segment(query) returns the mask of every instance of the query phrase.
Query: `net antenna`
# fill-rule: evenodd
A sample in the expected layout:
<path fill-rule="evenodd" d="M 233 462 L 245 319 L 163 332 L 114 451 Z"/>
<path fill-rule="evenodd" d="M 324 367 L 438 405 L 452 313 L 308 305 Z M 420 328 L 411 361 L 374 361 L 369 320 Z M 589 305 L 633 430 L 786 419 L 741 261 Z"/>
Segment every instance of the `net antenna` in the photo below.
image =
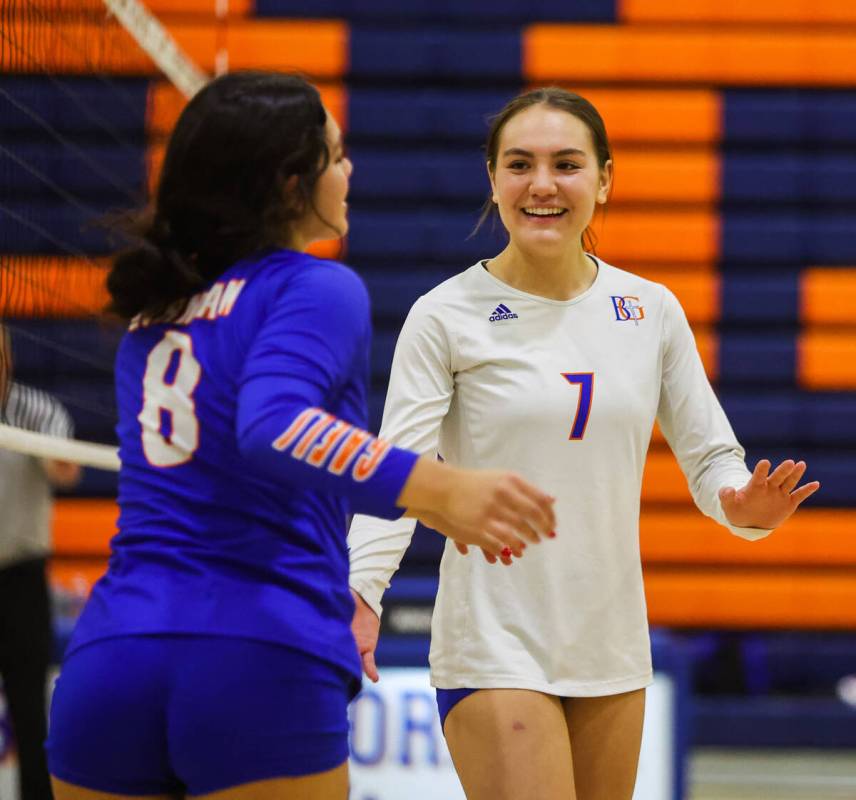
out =
<path fill-rule="evenodd" d="M 197 67 L 184 53 L 166 29 L 148 10 L 139 0 L 103 0 L 105 5 L 159 68 L 189 100 L 208 80 L 208 76 Z"/>

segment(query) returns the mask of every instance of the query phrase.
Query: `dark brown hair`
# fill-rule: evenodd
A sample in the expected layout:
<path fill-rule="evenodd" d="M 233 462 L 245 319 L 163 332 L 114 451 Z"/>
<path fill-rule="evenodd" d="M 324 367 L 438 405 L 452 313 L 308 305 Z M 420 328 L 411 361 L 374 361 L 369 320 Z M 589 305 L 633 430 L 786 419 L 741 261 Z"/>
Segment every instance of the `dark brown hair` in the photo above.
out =
<path fill-rule="evenodd" d="M 529 91 L 519 95 L 507 103 L 497 114 L 490 118 L 490 124 L 485 150 L 488 168 L 491 174 L 495 174 L 497 164 L 500 139 L 505 125 L 516 115 L 536 105 L 545 105 L 551 108 L 564 111 L 581 120 L 590 131 L 599 168 L 603 168 L 612 157 L 611 149 L 603 119 L 592 103 L 578 94 L 556 87 L 546 87 Z M 496 207 L 489 192 L 475 228 L 474 233 L 480 229 L 487 219 L 496 214 Z M 583 234 L 583 245 L 585 249 L 594 252 L 596 245 L 596 237 L 591 229 L 587 228 Z"/>
<path fill-rule="evenodd" d="M 288 225 L 313 206 L 314 186 L 331 159 L 326 140 L 326 114 L 317 89 L 300 76 L 272 72 L 248 71 L 227 74 L 210 82 L 193 97 L 183 111 L 170 138 L 153 207 L 133 216 L 123 227 L 133 240 L 130 247 L 116 256 L 106 283 L 112 300 L 107 310 L 127 319 L 139 314 L 152 319 L 170 319 L 181 313 L 188 299 L 237 261 L 270 247 L 283 246 L 288 238 Z M 296 177 L 294 191 L 285 191 L 287 180 Z"/>

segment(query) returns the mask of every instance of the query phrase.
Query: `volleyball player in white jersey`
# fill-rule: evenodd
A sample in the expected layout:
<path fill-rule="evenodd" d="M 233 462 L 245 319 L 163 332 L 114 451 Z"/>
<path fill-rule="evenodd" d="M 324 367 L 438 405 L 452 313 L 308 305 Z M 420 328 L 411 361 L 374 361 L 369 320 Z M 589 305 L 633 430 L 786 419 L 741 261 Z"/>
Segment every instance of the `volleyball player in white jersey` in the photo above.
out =
<path fill-rule="evenodd" d="M 609 265 L 585 252 L 584 237 L 597 205 L 607 201 L 614 171 L 606 132 L 598 112 L 583 98 L 554 88 L 521 94 L 496 116 L 486 145 L 492 197 L 510 241 L 498 256 L 476 264 L 417 300 L 408 317 L 396 347 L 381 434 L 396 444 L 466 467 L 512 468 L 556 497 L 556 543 L 500 572 L 449 542 L 444 553 L 432 626 L 431 669 L 449 748 L 469 800 L 628 800 L 632 796 L 641 738 L 645 687 L 651 683 L 652 671 L 639 548 L 638 524 L 643 467 L 655 418 L 675 453 L 700 510 L 745 539 L 760 539 L 784 521 L 820 484 L 798 485 L 807 466 L 787 460 L 774 470 L 763 460 L 750 475 L 741 448 L 708 382 L 683 310 L 669 289 Z M 409 542 L 416 523 L 357 516 L 351 528 L 351 586 L 358 598 L 354 627 L 367 675 L 376 679 L 373 652 L 377 639 L 381 597 Z"/>

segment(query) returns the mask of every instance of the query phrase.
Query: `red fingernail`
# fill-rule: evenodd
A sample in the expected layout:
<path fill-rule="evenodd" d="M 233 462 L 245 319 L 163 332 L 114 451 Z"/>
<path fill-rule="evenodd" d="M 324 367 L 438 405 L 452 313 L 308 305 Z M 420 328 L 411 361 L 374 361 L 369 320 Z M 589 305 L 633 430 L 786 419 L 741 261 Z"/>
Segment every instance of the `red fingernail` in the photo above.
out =
<path fill-rule="evenodd" d="M 556 538 L 557 535 L 555 531 L 551 531 L 548 533 L 548 537 L 552 538 Z"/>
<path fill-rule="evenodd" d="M 506 558 L 510 558 L 512 555 L 512 551 L 510 547 L 506 546 L 501 552 L 501 555 Z"/>

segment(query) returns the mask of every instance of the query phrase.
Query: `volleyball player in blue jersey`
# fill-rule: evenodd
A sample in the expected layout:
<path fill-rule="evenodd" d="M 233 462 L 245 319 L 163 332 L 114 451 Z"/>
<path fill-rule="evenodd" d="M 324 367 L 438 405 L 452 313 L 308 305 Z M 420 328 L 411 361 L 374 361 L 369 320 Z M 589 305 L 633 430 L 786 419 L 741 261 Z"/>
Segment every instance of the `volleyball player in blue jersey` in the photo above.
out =
<path fill-rule="evenodd" d="M 47 753 L 59 800 L 134 797 L 292 798 L 333 800 L 347 797 L 347 703 L 359 685 L 360 661 L 350 629 L 354 606 L 348 587 L 345 520 L 353 510 L 395 519 L 403 510 L 507 562 L 554 526 L 552 499 L 511 473 L 459 470 L 384 443 L 365 431 L 370 322 L 367 294 L 359 278 L 345 266 L 306 255 L 309 243 L 346 232 L 346 197 L 351 170 L 336 123 L 325 111 L 316 90 L 298 77 L 268 73 L 236 73 L 213 81 L 188 104 L 170 141 L 153 213 L 141 225 L 141 243 L 117 257 L 108 280 L 113 310 L 131 322 L 117 355 L 116 378 L 120 441 L 119 522 L 107 573 L 96 585 L 73 636 L 54 696 Z"/>

